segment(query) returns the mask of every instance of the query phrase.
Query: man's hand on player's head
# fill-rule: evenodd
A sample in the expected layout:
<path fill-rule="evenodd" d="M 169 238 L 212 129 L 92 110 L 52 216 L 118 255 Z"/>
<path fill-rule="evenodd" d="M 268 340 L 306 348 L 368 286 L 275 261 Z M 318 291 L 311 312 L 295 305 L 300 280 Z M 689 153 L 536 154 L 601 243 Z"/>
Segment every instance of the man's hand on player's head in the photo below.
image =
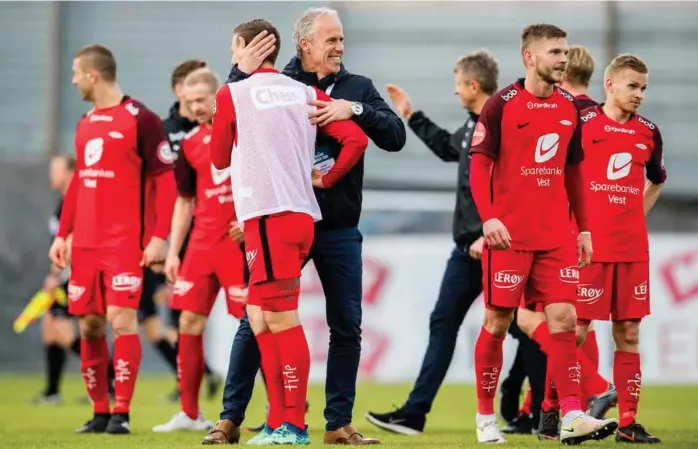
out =
<path fill-rule="evenodd" d="M 489 248 L 499 250 L 507 250 L 511 248 L 511 236 L 503 223 L 498 218 L 493 218 L 486 221 L 483 225 L 484 240 Z"/>
<path fill-rule="evenodd" d="M 173 284 L 177 281 L 179 269 L 180 269 L 180 257 L 176 254 L 168 254 L 165 264 L 164 272 L 169 282 Z"/>
<path fill-rule="evenodd" d="M 238 56 L 238 70 L 250 75 L 259 68 L 265 60 L 276 48 L 276 38 L 273 34 L 269 34 L 265 29 L 256 36 L 241 50 Z"/>
<path fill-rule="evenodd" d="M 244 233 L 239 224 L 237 221 L 232 221 L 230 224 L 231 226 L 228 233 L 229 237 L 236 242 L 243 242 L 244 240 Z"/>
<path fill-rule="evenodd" d="M 480 236 L 476 241 L 471 244 L 469 248 L 469 253 L 470 257 L 476 260 L 480 260 L 482 256 L 484 242 L 485 238 Z"/>
<path fill-rule="evenodd" d="M 150 267 L 153 269 L 157 269 L 157 264 L 162 265 L 166 258 L 167 254 L 167 241 L 157 237 L 152 237 L 144 251 L 141 259 L 140 266 L 145 267 Z"/>
<path fill-rule="evenodd" d="M 320 170 L 314 169 L 313 169 L 311 173 L 312 179 L 312 183 L 313 187 L 322 189 L 325 188 L 323 184 L 323 174 Z"/>
<path fill-rule="evenodd" d="M 49 257 L 52 263 L 56 266 L 61 269 L 65 269 L 68 265 L 68 247 L 65 240 L 61 237 L 56 237 L 53 242 L 51 247 L 49 251 Z"/>
<path fill-rule="evenodd" d="M 577 249 L 578 265 L 580 269 L 582 269 L 589 265 L 592 259 L 593 251 L 591 235 L 589 232 L 582 232 L 578 235 L 577 242 Z"/>
<path fill-rule="evenodd" d="M 342 99 L 336 99 L 331 101 L 311 100 L 307 103 L 318 108 L 316 111 L 310 113 L 309 116 L 313 125 L 324 126 L 335 121 L 347 120 L 351 118 L 353 114 L 351 107 L 353 103 Z"/>
<path fill-rule="evenodd" d="M 413 110 L 410 97 L 403 89 L 393 84 L 386 84 L 386 90 L 401 117 L 408 120 L 413 114 Z"/>

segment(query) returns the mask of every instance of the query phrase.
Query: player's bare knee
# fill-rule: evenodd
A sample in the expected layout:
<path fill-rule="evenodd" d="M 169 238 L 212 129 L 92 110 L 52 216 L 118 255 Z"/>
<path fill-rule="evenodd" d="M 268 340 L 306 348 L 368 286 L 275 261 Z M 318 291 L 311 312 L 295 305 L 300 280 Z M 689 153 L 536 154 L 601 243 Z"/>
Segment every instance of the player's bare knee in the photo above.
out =
<path fill-rule="evenodd" d="M 574 307 L 572 304 L 562 303 L 548 304 L 545 309 L 545 314 L 550 333 L 571 332 L 575 332 L 577 321 L 576 312 Z"/>
<path fill-rule="evenodd" d="M 204 331 L 207 319 L 206 315 L 203 315 L 188 311 L 183 311 L 180 317 L 179 326 L 180 324 L 180 333 L 188 335 L 202 335 Z"/>
<path fill-rule="evenodd" d="M 624 321 L 622 322 L 614 322 L 612 329 L 613 336 L 617 349 L 624 351 L 628 351 L 635 352 L 639 344 L 639 322 L 635 321 Z"/>
<path fill-rule="evenodd" d="M 107 313 L 107 318 L 110 324 L 114 334 L 114 338 L 121 336 L 136 334 L 138 333 L 138 328 L 137 311 L 134 309 L 119 307 L 110 307 Z"/>
<path fill-rule="evenodd" d="M 266 323 L 272 333 L 278 333 L 296 326 L 300 324 L 299 316 L 297 311 L 269 312 L 265 311 L 264 315 Z"/>
<path fill-rule="evenodd" d="M 55 325 L 57 333 L 56 334 L 56 342 L 62 347 L 67 349 L 71 347 L 75 339 L 75 333 L 72 321 L 65 319 L 57 319 Z"/>
<path fill-rule="evenodd" d="M 540 312 L 536 312 L 523 308 L 519 308 L 516 315 L 517 325 L 526 335 L 530 337 L 538 326 L 545 320 L 545 315 Z"/>
<path fill-rule="evenodd" d="M 87 315 L 79 317 L 79 325 L 81 338 L 87 340 L 96 340 L 103 337 L 106 331 L 106 322 L 104 317 L 96 315 Z"/>
<path fill-rule="evenodd" d="M 508 329 L 514 318 L 514 309 L 506 309 L 498 308 L 496 309 L 485 309 L 485 314 L 483 326 L 487 332 L 496 337 L 505 337 Z"/>

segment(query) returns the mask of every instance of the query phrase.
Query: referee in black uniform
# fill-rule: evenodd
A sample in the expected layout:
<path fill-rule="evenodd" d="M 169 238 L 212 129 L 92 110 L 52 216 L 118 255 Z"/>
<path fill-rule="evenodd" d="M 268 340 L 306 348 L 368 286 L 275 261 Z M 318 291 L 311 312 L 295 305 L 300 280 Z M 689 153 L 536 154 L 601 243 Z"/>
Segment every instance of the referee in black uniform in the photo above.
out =
<path fill-rule="evenodd" d="M 455 246 L 448 261 L 441 285 L 439 296 L 430 318 L 430 336 L 428 346 L 418 378 L 405 404 L 400 408 L 388 413 L 367 412 L 367 420 L 382 429 L 406 435 L 418 435 L 424 430 L 427 415 L 449 368 L 455 348 L 458 332 L 468 310 L 482 291 L 482 270 L 480 261 L 482 250 L 482 224 L 470 192 L 469 177 L 470 160 L 469 149 L 475 125 L 486 100 L 497 91 L 498 64 L 487 51 L 479 51 L 460 58 L 454 67 L 455 92 L 468 112 L 464 125 L 453 134 L 437 126 L 421 111 L 413 111 L 410 99 L 403 90 L 393 85 L 388 85 L 387 89 L 400 115 L 408 121 L 408 125 L 435 155 L 445 162 L 458 162 L 457 195 L 453 226 L 453 237 Z"/>

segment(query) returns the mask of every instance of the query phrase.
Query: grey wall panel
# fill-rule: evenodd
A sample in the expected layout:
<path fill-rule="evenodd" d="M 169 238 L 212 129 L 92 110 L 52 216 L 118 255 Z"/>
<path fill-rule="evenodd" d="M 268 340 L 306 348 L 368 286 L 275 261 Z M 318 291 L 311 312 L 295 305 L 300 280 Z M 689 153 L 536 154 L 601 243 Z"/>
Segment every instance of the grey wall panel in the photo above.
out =
<path fill-rule="evenodd" d="M 44 74 L 48 71 L 46 54 L 51 5 L 45 2 L 0 2 L 0 156 L 15 158 L 37 157 L 43 150 L 44 127 L 46 118 L 44 111 L 47 92 Z"/>

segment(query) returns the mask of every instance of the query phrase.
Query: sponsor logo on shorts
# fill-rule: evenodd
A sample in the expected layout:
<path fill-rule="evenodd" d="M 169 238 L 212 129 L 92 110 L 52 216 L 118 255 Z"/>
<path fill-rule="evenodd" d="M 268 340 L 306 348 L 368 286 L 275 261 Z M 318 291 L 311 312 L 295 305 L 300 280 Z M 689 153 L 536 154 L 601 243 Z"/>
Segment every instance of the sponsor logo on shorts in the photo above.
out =
<path fill-rule="evenodd" d="M 586 304 L 593 304 L 597 302 L 602 296 L 605 289 L 596 287 L 592 284 L 581 284 L 577 286 L 577 296 L 578 302 Z"/>
<path fill-rule="evenodd" d="M 579 270 L 577 266 L 572 265 L 564 268 L 560 269 L 559 278 L 563 283 L 576 284 L 579 282 Z"/>
<path fill-rule="evenodd" d="M 246 251 L 246 260 L 249 268 L 250 267 L 251 267 L 256 258 L 257 254 L 257 249 L 252 250 Z"/>
<path fill-rule="evenodd" d="M 85 287 L 77 285 L 71 282 L 68 286 L 68 297 L 70 301 L 77 301 L 81 298 L 85 291 Z"/>
<path fill-rule="evenodd" d="M 229 300 L 233 302 L 242 303 L 246 303 L 248 290 L 246 286 L 232 286 L 227 288 L 227 295 Z"/>
<path fill-rule="evenodd" d="M 189 292 L 193 287 L 194 283 L 183 279 L 179 279 L 175 282 L 174 287 L 174 294 L 180 296 L 182 296 Z"/>
<path fill-rule="evenodd" d="M 494 274 L 493 284 L 496 288 L 510 290 L 514 290 L 525 280 L 525 276 L 520 272 L 516 270 L 503 270 Z"/>
<path fill-rule="evenodd" d="M 645 281 L 635 286 L 633 290 L 633 298 L 639 300 L 647 300 L 649 291 L 648 290 L 648 281 Z"/>
<path fill-rule="evenodd" d="M 142 277 L 133 273 L 126 272 L 115 275 L 112 279 L 112 290 L 116 291 L 133 292 L 137 291 L 140 287 L 142 282 Z"/>

